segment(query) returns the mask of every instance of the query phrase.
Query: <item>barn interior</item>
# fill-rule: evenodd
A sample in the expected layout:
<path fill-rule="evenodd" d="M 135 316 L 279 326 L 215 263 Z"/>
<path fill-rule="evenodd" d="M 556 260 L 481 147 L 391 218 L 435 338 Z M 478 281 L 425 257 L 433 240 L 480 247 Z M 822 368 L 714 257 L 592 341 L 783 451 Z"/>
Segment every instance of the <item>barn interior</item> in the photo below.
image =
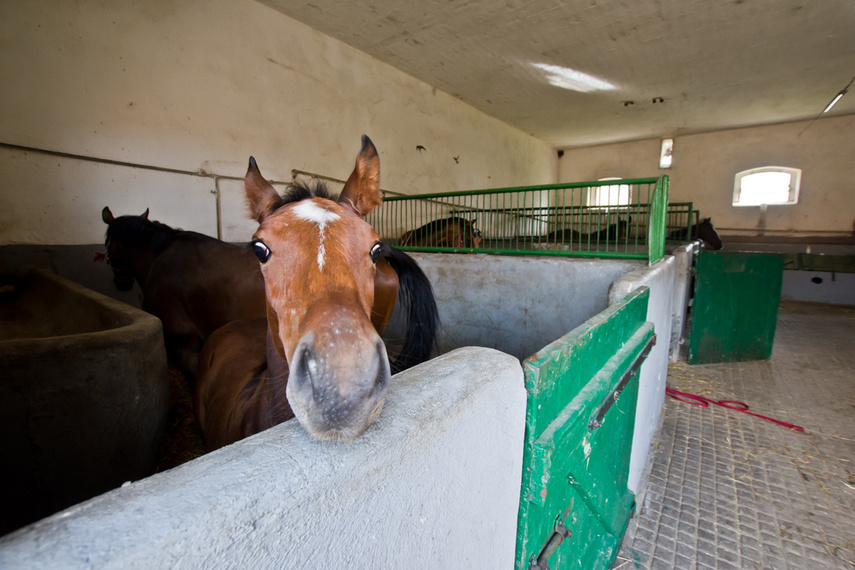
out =
<path fill-rule="evenodd" d="M 250 155 L 279 190 L 298 177 L 343 181 L 350 171 L 361 134 L 369 134 L 380 152 L 382 189 L 387 197 L 593 181 L 669 177 L 669 202 L 693 204 L 700 217 L 712 219 L 728 253 L 755 252 L 785 257 L 770 358 L 744 363 L 687 365 L 687 337 L 668 368 L 667 386 L 718 400 L 743 400 L 757 413 L 802 425 L 804 434 L 729 409 L 691 407 L 658 392 L 649 459 L 638 475 L 635 512 L 612 564 L 616 568 L 848 568 L 855 562 L 855 543 L 842 532 L 855 503 L 850 424 L 855 404 L 852 382 L 855 228 L 852 182 L 855 177 L 855 98 L 853 94 L 855 6 L 842 0 L 814 3 L 753 0 L 719 3 L 670 0 L 411 3 L 253 0 L 123 3 L 30 1 L 0 4 L 1 71 L 0 97 L 0 276 L 36 268 L 138 308 L 141 290 L 116 291 L 108 269 L 92 257 L 104 250 L 104 206 L 119 215 L 150 211 L 152 219 L 238 244 L 249 240 L 258 225 L 247 216 L 242 183 Z M 734 206 L 737 174 L 763 167 L 800 169 L 797 202 Z M 15 556 L 24 532 L 0 547 L 10 566 L 32 560 Z M 517 271 L 517 262 L 470 261 L 482 271 Z M 608 275 L 597 302 L 578 323 L 606 308 Z M 717 473 L 707 489 L 694 476 L 709 469 Z M 645 262 L 611 260 L 624 274 Z M 415 255 L 430 268 L 430 254 Z"/>

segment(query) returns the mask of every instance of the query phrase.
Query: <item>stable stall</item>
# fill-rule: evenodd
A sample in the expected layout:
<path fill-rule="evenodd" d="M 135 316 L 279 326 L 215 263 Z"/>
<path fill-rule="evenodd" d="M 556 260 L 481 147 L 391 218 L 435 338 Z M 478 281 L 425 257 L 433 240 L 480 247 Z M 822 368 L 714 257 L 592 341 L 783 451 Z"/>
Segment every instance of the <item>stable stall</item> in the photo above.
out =
<path fill-rule="evenodd" d="M 685 286 L 684 268 L 663 253 L 668 178 L 643 206 L 646 238 L 637 232 L 609 257 L 577 242 L 552 249 L 528 248 L 528 255 L 454 255 L 416 251 L 412 254 L 430 279 L 440 311 L 439 357 L 396 376 L 380 419 L 360 440 L 336 443 L 311 441 L 295 422 L 286 423 L 171 470 L 127 485 L 0 539 L 0 563 L 14 568 L 62 562 L 67 567 L 205 564 L 272 566 L 286 559 L 296 565 L 430 568 L 462 564 L 525 568 L 553 563 L 580 568 L 607 567 L 613 559 L 633 506 L 633 495 L 643 491 L 650 447 L 659 425 L 675 307 L 675 290 Z M 392 348 L 402 335 L 392 319 L 384 338 Z M 608 235 L 595 249 L 617 249 Z"/>

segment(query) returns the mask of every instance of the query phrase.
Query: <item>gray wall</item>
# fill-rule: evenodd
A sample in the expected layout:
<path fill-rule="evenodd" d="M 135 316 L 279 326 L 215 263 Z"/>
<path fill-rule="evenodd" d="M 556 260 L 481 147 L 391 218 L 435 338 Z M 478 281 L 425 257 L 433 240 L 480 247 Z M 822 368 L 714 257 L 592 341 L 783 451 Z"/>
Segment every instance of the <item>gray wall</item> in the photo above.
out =
<path fill-rule="evenodd" d="M 855 273 L 840 273 L 812 271 L 784 271 L 781 296 L 782 300 L 818 302 L 845 305 L 855 305 Z"/>
<path fill-rule="evenodd" d="M 628 484 L 629 489 L 636 493 L 643 491 L 651 457 L 650 449 L 660 428 L 670 350 L 671 329 L 673 320 L 675 279 L 677 262 L 673 256 L 668 256 L 653 265 L 641 267 L 617 279 L 612 285 L 608 293 L 609 305 L 614 304 L 639 287 L 645 286 L 650 289 L 647 320 L 654 323 L 657 342 L 640 370 L 638 399 Z"/>
<path fill-rule="evenodd" d="M 521 256 L 471 255 L 414 253 L 414 257 L 431 281 L 439 308 L 442 330 L 439 340 L 440 353 L 462 346 L 483 346 L 497 349 L 523 359 L 567 333 L 608 306 L 608 289 L 611 282 L 645 263 L 641 261 Z M 400 322 L 394 322 L 383 336 L 394 340 L 402 335 Z"/>

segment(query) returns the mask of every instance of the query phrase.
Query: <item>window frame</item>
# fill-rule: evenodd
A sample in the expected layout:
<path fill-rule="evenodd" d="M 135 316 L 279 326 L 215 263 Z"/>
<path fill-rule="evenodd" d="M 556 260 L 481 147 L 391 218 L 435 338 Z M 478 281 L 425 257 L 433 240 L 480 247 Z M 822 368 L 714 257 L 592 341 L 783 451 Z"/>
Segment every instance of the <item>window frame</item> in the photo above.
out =
<path fill-rule="evenodd" d="M 735 175 L 734 182 L 734 189 L 732 199 L 732 206 L 737 207 L 759 207 L 771 205 L 794 205 L 798 203 L 799 195 L 800 191 L 801 169 L 793 167 L 771 166 L 765 166 L 750 169 L 739 172 Z M 788 198 L 786 201 L 766 203 L 740 203 L 742 192 L 742 180 L 749 176 L 764 173 L 785 173 L 790 175 Z"/>

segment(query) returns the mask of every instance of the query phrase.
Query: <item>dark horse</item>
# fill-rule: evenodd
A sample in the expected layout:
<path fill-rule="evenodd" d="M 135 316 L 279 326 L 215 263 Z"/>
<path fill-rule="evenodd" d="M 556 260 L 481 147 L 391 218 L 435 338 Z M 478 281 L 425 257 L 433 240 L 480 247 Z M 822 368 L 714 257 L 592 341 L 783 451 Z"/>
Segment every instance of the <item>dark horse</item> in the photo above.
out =
<path fill-rule="evenodd" d="M 475 220 L 470 221 L 463 218 L 453 216 L 445 219 L 435 220 L 416 229 L 404 233 L 399 240 L 399 246 L 423 247 L 479 248 L 481 244 L 482 234 L 480 230 L 475 227 Z"/>
<path fill-rule="evenodd" d="M 170 355 L 185 373 L 194 376 L 197 370 L 198 354 L 208 336 L 224 324 L 237 319 L 265 315 L 264 285 L 255 257 L 248 248 L 227 243 L 195 232 L 179 230 L 148 219 L 148 209 L 143 215 L 114 217 L 109 207 L 102 209 L 102 219 L 108 226 L 106 237 L 107 261 L 114 274 L 114 283 L 118 290 L 130 290 L 136 280 L 142 292 L 142 309 L 162 319 L 165 344 Z"/>
<path fill-rule="evenodd" d="M 295 416 L 308 433 L 316 439 L 354 439 L 363 433 L 381 412 L 388 386 L 391 366 L 378 331 L 383 329 L 370 319 L 375 301 L 377 264 L 385 257 L 396 272 L 409 303 L 419 309 L 410 312 L 409 328 L 422 338 L 429 352 L 438 317 L 429 282 L 408 256 L 383 245 L 377 233 L 363 218 L 382 202 L 379 186 L 379 159 L 373 143 L 365 135 L 354 169 L 337 200 L 320 190 L 298 185 L 281 197 L 262 176 L 252 157 L 245 179 L 245 188 L 253 219 L 260 223 L 251 243 L 266 286 L 266 317 L 229 323 L 210 336 L 201 354 L 193 402 L 209 448 L 217 448 L 263 430 Z"/>
<path fill-rule="evenodd" d="M 628 222 L 625 220 L 621 220 L 616 223 L 609 226 L 599 231 L 588 233 L 581 233 L 575 230 L 567 229 L 557 230 L 549 233 L 546 238 L 547 243 L 582 243 L 586 244 L 591 243 L 612 243 L 625 239 L 627 234 Z"/>
<path fill-rule="evenodd" d="M 683 228 L 667 233 L 666 240 L 691 241 L 699 239 L 714 250 L 720 250 L 724 247 L 720 236 L 711 221 L 710 217 L 701 220 L 698 224 L 691 225 L 691 228 Z"/>

